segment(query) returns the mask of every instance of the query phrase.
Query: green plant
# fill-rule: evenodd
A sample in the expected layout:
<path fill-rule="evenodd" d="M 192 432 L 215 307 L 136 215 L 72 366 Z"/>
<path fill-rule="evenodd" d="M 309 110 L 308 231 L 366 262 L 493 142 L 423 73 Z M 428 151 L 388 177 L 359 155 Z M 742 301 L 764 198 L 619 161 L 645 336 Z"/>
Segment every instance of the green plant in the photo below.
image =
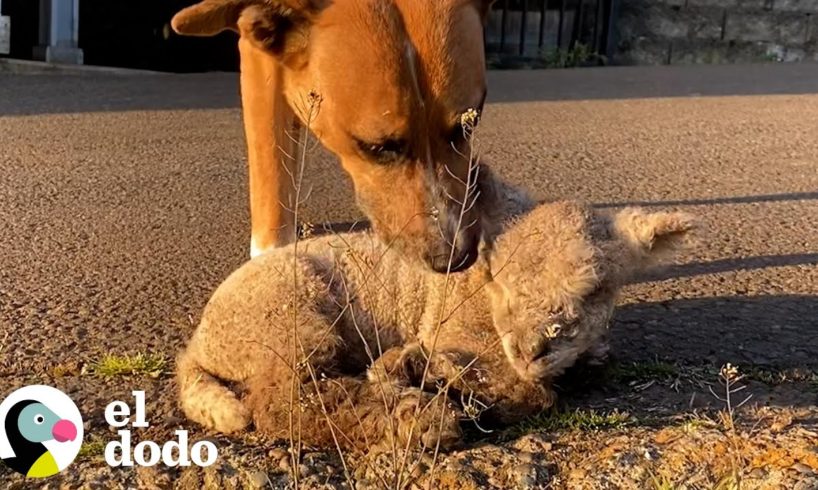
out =
<path fill-rule="evenodd" d="M 633 382 L 640 382 L 652 380 L 672 380 L 679 376 L 679 370 L 676 365 L 663 361 L 655 360 L 627 363 L 619 363 L 612 366 L 610 371 L 610 375 L 613 380 L 626 383 Z"/>
<path fill-rule="evenodd" d="M 561 48 L 555 48 L 545 51 L 543 57 L 546 67 L 551 68 L 569 68 L 582 66 L 604 64 L 607 62 L 607 58 L 603 55 L 593 51 L 591 47 L 582 43 L 576 43 L 573 47 L 565 49 Z"/>
<path fill-rule="evenodd" d="M 87 373 L 102 377 L 106 377 L 136 375 L 146 375 L 154 378 L 158 377 L 163 373 L 166 366 L 166 360 L 164 356 L 155 354 L 138 353 L 134 355 L 117 355 L 109 354 L 90 364 L 87 369 Z"/>
<path fill-rule="evenodd" d="M 601 412 L 594 410 L 577 409 L 568 411 L 561 411 L 557 409 L 550 409 L 527 419 L 504 432 L 502 439 L 513 439 L 532 432 L 543 431 L 547 432 L 564 431 L 593 431 L 617 429 L 633 424 L 635 420 L 630 414 L 616 410 L 609 412 Z"/>
<path fill-rule="evenodd" d="M 770 385 L 776 385 L 795 382 L 818 383 L 818 375 L 813 370 L 804 368 L 777 369 L 760 366 L 751 366 L 744 369 L 746 378 L 764 383 Z"/>

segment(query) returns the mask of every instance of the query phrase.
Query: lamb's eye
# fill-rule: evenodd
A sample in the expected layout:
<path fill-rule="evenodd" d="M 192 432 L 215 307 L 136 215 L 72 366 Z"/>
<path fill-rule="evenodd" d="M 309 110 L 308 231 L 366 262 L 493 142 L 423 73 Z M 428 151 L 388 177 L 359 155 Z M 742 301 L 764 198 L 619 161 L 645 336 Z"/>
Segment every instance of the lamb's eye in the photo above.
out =
<path fill-rule="evenodd" d="M 36 414 L 34 418 L 34 420 L 35 424 L 40 425 L 42 425 L 43 424 L 45 420 L 44 416 L 40 414 Z"/>
<path fill-rule="evenodd" d="M 395 162 L 405 156 L 407 146 L 405 141 L 401 140 L 391 139 L 374 143 L 370 142 L 358 141 L 358 145 L 361 151 L 368 157 L 381 164 L 386 164 Z"/>

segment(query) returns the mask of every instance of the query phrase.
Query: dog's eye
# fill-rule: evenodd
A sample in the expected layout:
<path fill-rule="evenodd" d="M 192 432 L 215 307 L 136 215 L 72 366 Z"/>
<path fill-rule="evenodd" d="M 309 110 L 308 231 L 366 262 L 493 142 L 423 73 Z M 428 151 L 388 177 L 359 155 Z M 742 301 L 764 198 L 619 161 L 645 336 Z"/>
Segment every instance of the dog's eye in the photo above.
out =
<path fill-rule="evenodd" d="M 450 144 L 455 147 L 459 147 L 471 138 L 471 133 L 469 129 L 461 127 L 459 124 L 449 131 L 447 138 Z"/>
<path fill-rule="evenodd" d="M 385 140 L 381 142 L 374 143 L 361 141 L 358 141 L 358 145 L 361 151 L 368 157 L 374 160 L 378 163 L 385 164 L 392 163 L 404 157 L 405 155 L 407 146 L 404 140 Z"/>
<path fill-rule="evenodd" d="M 471 139 L 475 128 L 479 123 L 481 114 L 480 110 L 471 109 L 463 113 L 458 116 L 456 124 L 449 130 L 447 138 L 450 143 L 451 144 L 456 147 Z"/>

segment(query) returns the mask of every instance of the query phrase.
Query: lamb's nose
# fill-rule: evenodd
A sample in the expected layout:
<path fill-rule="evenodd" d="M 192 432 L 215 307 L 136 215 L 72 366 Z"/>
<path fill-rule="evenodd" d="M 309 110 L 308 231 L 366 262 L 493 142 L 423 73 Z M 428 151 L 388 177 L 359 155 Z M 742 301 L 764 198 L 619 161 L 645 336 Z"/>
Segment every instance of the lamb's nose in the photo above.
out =
<path fill-rule="evenodd" d="M 548 355 L 551 351 L 551 344 L 548 338 L 541 336 L 537 336 L 529 345 L 526 354 L 529 362 L 534 362 Z"/>
<path fill-rule="evenodd" d="M 77 435 L 77 428 L 71 421 L 63 419 L 58 421 L 52 428 L 52 437 L 59 442 L 73 441 Z"/>

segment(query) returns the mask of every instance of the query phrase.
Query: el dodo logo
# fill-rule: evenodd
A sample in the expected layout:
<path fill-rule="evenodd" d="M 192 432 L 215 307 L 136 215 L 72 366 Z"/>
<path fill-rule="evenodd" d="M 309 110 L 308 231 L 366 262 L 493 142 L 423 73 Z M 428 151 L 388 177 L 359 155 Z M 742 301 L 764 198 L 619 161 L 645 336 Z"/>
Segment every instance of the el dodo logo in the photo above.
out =
<path fill-rule="evenodd" d="M 105 420 L 109 425 L 118 429 L 119 441 L 112 441 L 107 444 L 105 450 L 105 460 L 112 467 L 125 466 L 154 466 L 161 460 L 163 464 L 169 467 L 196 465 L 202 467 L 211 466 L 216 460 L 218 456 L 216 445 L 209 441 L 199 441 L 188 447 L 188 430 L 175 430 L 177 440 L 165 442 L 161 447 L 158 443 L 148 440 L 144 440 L 132 447 L 131 440 L 131 430 L 122 428 L 130 424 L 134 428 L 147 428 L 145 395 L 144 391 L 132 391 L 135 403 L 132 420 L 131 415 L 131 408 L 125 401 L 114 401 L 105 408 Z"/>
<path fill-rule="evenodd" d="M 0 458 L 10 468 L 28 477 L 39 478 L 51 476 L 60 472 L 73 462 L 81 447 L 83 432 L 83 424 L 81 414 L 71 399 L 59 390 L 48 386 L 38 385 L 30 385 L 12 392 L 0 405 Z"/>

